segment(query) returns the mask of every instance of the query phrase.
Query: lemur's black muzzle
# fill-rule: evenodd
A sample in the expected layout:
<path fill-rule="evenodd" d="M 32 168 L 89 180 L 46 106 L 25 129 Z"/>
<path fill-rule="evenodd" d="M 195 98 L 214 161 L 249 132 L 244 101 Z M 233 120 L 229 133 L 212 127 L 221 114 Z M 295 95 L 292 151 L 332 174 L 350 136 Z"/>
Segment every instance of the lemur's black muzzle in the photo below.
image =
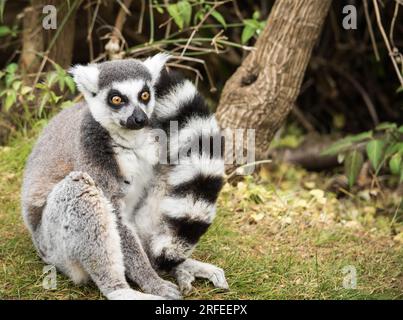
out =
<path fill-rule="evenodd" d="M 128 129 L 132 130 L 136 130 L 144 128 L 148 123 L 148 118 L 146 114 L 139 108 L 135 108 L 133 113 L 126 121 L 126 123 L 121 123 L 121 125 Z"/>

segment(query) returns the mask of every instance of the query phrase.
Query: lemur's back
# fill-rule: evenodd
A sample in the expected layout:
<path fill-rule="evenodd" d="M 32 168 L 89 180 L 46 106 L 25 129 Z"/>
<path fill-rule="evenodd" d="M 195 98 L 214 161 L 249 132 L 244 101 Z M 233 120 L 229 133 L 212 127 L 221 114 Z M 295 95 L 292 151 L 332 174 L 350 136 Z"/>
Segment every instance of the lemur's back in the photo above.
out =
<path fill-rule="evenodd" d="M 40 221 L 42 210 L 46 202 L 47 197 L 54 185 L 65 177 L 70 172 L 74 169 L 74 160 L 77 155 L 80 127 L 84 114 L 89 112 L 87 107 L 83 104 L 78 104 L 62 111 L 51 120 L 40 136 L 27 162 L 24 174 L 24 179 L 22 193 L 22 206 L 24 219 L 29 229 L 33 230 Z"/>

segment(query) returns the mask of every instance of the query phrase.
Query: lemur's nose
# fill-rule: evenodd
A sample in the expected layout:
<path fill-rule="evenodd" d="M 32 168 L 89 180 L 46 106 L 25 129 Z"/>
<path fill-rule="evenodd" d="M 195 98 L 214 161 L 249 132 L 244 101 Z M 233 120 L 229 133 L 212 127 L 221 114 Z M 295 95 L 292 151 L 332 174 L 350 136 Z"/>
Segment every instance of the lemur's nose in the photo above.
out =
<path fill-rule="evenodd" d="M 148 123 L 148 118 L 146 114 L 141 109 L 137 108 L 136 107 L 133 113 L 127 120 L 124 126 L 128 129 L 135 130 L 141 129 L 145 127 Z"/>

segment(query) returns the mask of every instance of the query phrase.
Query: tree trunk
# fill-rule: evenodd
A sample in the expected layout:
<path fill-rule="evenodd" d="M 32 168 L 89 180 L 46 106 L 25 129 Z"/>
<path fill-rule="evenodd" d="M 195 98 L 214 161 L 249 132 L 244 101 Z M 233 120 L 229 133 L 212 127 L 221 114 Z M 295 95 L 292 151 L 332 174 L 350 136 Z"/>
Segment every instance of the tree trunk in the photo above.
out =
<path fill-rule="evenodd" d="M 268 19 L 266 27 L 259 36 L 255 46 L 255 50 L 250 53 L 237 70 L 227 82 L 223 90 L 216 115 L 222 128 L 237 129 L 255 129 L 255 156 L 257 160 L 267 158 L 267 153 L 270 142 L 274 134 L 280 127 L 296 100 L 314 45 L 320 34 L 324 20 L 330 8 L 331 0 L 276 0 Z M 241 151 L 246 155 L 247 146 L 245 138 Z M 234 151 L 226 147 L 226 156 Z"/>
<path fill-rule="evenodd" d="M 22 44 L 22 49 L 20 57 L 20 66 L 23 71 L 26 83 L 29 81 L 28 75 L 36 72 L 39 70 L 41 59 L 38 53 L 42 53 L 44 49 L 44 43 L 42 33 L 41 16 L 40 12 L 32 7 L 26 7 L 23 12 L 24 12 L 23 21 Z"/>
<path fill-rule="evenodd" d="M 47 5 L 54 5 L 57 9 L 57 28 L 54 30 L 44 30 L 46 49 L 49 50 L 49 57 L 63 68 L 67 68 L 71 66 L 73 52 L 76 22 L 75 21 L 77 9 L 81 2 L 80 0 L 70 1 L 70 7 L 68 4 L 69 2 L 62 0 L 46 0 L 43 2 Z"/>
<path fill-rule="evenodd" d="M 31 6 L 24 8 L 22 48 L 20 59 L 20 66 L 25 75 L 33 74 L 42 71 L 41 63 L 43 59 L 42 55 L 47 53 L 48 58 L 55 62 L 64 68 L 68 68 L 71 64 L 73 51 L 75 31 L 75 20 L 77 8 L 81 2 L 81 0 L 71 1 L 71 7 L 66 0 L 31 0 Z M 42 11 L 45 5 L 54 5 L 57 9 L 56 22 L 56 29 L 52 29 L 46 30 L 42 24 L 45 15 Z"/>

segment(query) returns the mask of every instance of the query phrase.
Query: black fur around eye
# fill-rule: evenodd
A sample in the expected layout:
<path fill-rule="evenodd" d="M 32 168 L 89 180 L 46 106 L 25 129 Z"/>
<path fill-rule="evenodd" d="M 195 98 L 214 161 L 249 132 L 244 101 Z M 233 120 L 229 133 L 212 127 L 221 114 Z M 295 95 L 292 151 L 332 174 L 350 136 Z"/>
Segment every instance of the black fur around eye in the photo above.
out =
<path fill-rule="evenodd" d="M 121 107 L 125 105 L 128 101 L 127 97 L 124 95 L 120 94 L 120 92 L 116 90 L 111 90 L 108 94 L 107 101 L 108 105 L 113 108 L 116 109 Z"/>

